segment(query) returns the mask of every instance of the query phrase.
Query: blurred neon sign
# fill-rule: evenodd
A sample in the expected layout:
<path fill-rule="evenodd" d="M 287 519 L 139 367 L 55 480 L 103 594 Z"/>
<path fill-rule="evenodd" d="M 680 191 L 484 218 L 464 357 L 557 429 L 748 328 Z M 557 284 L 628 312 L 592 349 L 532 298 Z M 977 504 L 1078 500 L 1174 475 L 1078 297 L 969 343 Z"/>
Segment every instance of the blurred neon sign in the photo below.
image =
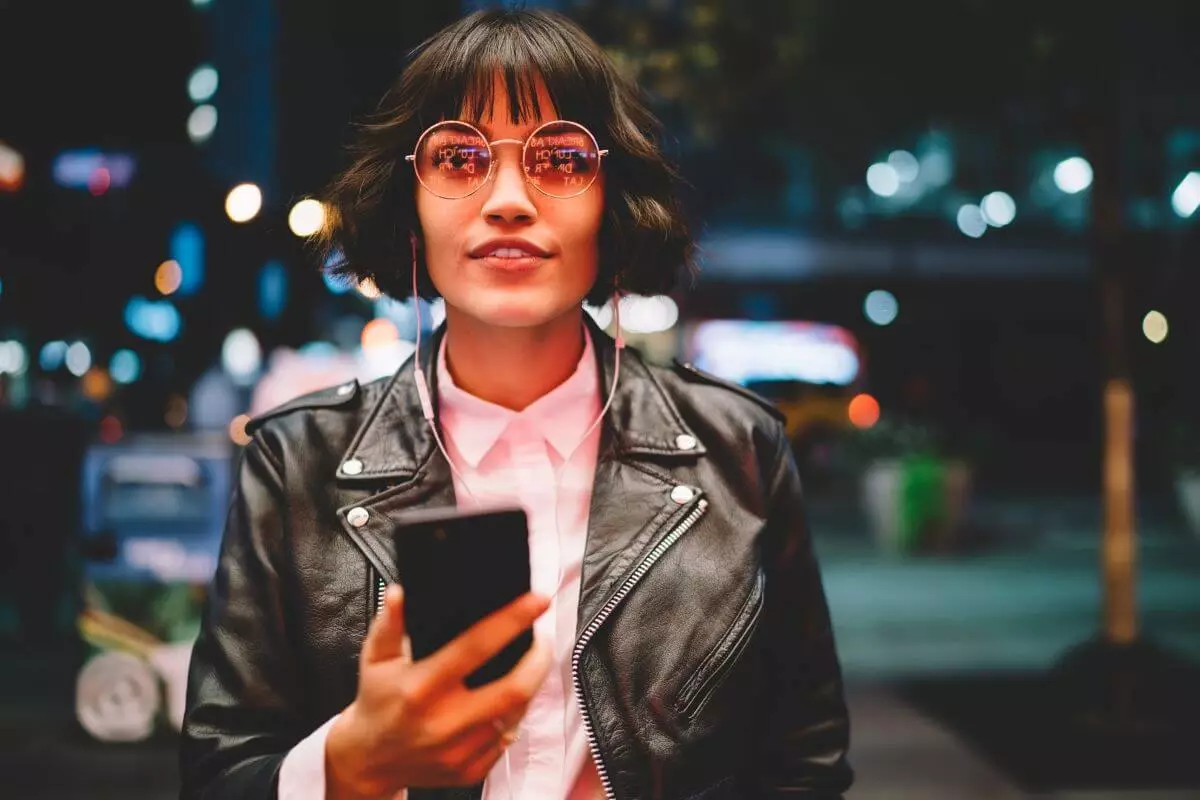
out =
<path fill-rule="evenodd" d="M 688 357 L 698 368 L 734 382 L 795 380 L 813 384 L 849 385 L 858 377 L 860 370 L 857 341 L 849 331 L 839 326 L 812 322 L 725 320 L 709 320 L 693 324 L 687 344 Z"/>
<path fill-rule="evenodd" d="M 55 158 L 52 167 L 53 180 L 62 187 L 96 190 L 97 176 L 103 176 L 105 189 L 112 187 L 125 187 L 131 182 L 136 169 L 135 160 L 131 155 L 117 152 L 106 153 L 96 149 L 65 150 Z"/>

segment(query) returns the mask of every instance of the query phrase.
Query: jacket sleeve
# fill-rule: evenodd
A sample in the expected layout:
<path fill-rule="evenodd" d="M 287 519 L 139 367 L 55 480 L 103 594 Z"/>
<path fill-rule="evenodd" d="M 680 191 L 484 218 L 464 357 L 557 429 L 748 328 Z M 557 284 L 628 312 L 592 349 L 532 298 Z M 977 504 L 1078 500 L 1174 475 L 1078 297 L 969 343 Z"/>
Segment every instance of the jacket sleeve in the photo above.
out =
<path fill-rule="evenodd" d="M 257 436 L 242 453 L 215 575 L 206 596 L 200 632 L 192 653 L 180 750 L 181 800 L 204 798 L 273 800 L 276 796 L 279 770 L 288 751 L 311 731 L 303 730 L 301 662 L 289 631 L 284 596 L 290 573 L 285 496 L 280 467 Z"/>
<path fill-rule="evenodd" d="M 846 756 L 849 740 L 849 725 L 841 674 L 826 599 L 805 519 L 799 475 L 787 436 L 779 429 L 771 488 L 769 517 L 762 546 L 766 576 L 764 614 L 764 680 L 760 718 L 762 722 L 750 777 L 757 797 L 840 798 L 854 780 Z"/>

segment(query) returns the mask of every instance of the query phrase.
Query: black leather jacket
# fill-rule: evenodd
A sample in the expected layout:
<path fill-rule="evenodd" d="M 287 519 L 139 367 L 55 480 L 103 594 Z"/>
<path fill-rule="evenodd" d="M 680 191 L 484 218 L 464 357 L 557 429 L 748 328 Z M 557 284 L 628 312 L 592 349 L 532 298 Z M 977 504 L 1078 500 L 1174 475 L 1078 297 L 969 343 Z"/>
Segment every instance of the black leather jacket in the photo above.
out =
<path fill-rule="evenodd" d="M 573 677 L 594 756 L 609 797 L 624 800 L 774 797 L 840 797 L 853 778 L 847 762 L 848 718 L 826 603 L 806 524 L 797 472 L 778 413 L 756 396 L 680 364 L 671 369 L 648 365 L 631 347 L 623 353 L 618 389 L 603 427 L 583 562 Z M 309 394 L 255 420 L 239 469 L 222 549 L 191 663 L 181 753 L 182 798 L 275 798 L 280 765 L 288 750 L 355 699 L 358 653 L 383 582 L 397 579 L 388 518 L 409 508 L 455 503 L 450 472 L 420 412 L 411 359 L 393 377 Z M 604 387 L 610 386 L 616 349 L 608 336 L 591 326 Z M 460 790 L 410 790 L 411 800 L 479 797 L 479 787 Z M 369 513 L 357 528 L 347 516 L 360 507 Z M 428 364 L 439 336 L 418 356 Z"/>

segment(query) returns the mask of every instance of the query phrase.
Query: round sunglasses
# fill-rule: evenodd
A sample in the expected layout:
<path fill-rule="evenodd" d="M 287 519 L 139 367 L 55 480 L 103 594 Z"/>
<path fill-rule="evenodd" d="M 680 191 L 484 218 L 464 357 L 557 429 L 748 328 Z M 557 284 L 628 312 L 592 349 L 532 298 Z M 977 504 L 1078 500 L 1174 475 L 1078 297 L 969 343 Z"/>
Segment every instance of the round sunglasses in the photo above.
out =
<path fill-rule="evenodd" d="M 513 144 L 522 146 L 521 163 L 526 181 L 543 194 L 554 198 L 567 199 L 585 193 L 595 181 L 600 171 L 601 159 L 609 153 L 608 149 L 601 150 L 591 132 L 581 124 L 565 120 L 554 120 L 540 125 L 523 141 L 516 139 L 502 139 L 489 142 L 482 132 L 467 122 L 451 120 L 436 123 L 425 130 L 418 139 L 413 153 L 404 158 L 412 163 L 419 183 L 436 196 L 447 199 L 462 199 L 475 193 L 495 176 L 497 159 L 493 149 L 496 145 Z"/>

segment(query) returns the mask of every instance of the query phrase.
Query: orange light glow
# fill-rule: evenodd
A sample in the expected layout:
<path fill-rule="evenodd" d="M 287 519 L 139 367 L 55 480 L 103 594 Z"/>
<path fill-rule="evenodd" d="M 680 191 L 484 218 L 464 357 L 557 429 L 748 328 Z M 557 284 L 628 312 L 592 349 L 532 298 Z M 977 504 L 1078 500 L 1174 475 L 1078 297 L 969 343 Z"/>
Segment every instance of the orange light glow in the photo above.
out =
<path fill-rule="evenodd" d="M 373 280 L 369 278 L 364 278 L 357 286 L 358 291 L 364 298 L 373 300 L 381 297 L 381 292 L 376 285 Z"/>
<path fill-rule="evenodd" d="M 848 416 L 851 423 L 856 427 L 862 429 L 872 428 L 880 419 L 880 406 L 877 399 L 866 393 L 855 396 L 848 405 Z"/>
<path fill-rule="evenodd" d="M 107 370 L 97 367 L 93 367 L 86 372 L 82 378 L 81 389 L 85 397 L 96 402 L 102 401 L 110 395 L 112 390 L 112 382 Z"/>
<path fill-rule="evenodd" d="M 229 432 L 231 440 L 238 446 L 244 446 L 250 444 L 251 438 L 247 432 L 246 428 L 251 419 L 249 415 L 243 414 L 235 417 L 231 422 L 229 426 Z"/>
<path fill-rule="evenodd" d="M 385 318 L 377 318 L 367 323 L 363 328 L 361 342 L 364 350 L 381 347 L 387 347 L 399 341 L 399 333 L 394 323 Z"/>
<path fill-rule="evenodd" d="M 165 421 L 168 426 L 172 428 L 177 429 L 183 426 L 187 419 L 188 407 L 187 401 L 182 396 L 174 396 L 168 401 L 165 417 Z"/>
<path fill-rule="evenodd" d="M 182 271 L 178 262 L 174 260 L 167 260 L 158 266 L 155 273 L 154 282 L 156 289 L 164 296 L 172 294 L 180 287 L 182 280 Z"/>

